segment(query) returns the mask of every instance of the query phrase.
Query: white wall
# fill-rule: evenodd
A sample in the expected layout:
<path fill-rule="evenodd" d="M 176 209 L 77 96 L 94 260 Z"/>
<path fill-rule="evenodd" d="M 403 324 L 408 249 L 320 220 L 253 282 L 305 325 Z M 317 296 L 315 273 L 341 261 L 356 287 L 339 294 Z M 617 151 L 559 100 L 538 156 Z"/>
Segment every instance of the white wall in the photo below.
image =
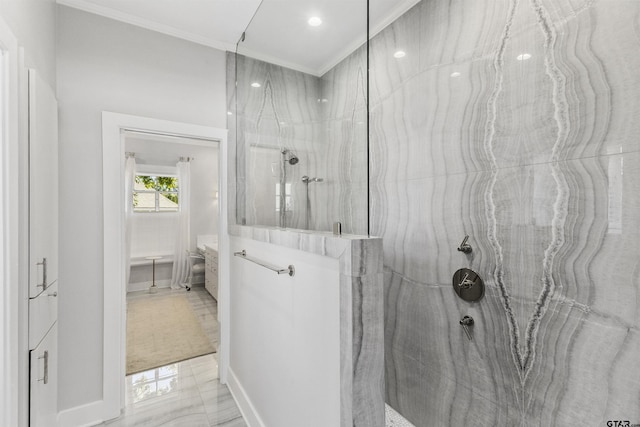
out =
<path fill-rule="evenodd" d="M 101 114 L 102 110 L 224 128 L 226 124 L 225 89 L 225 55 L 219 51 L 65 7 L 58 6 L 58 63 L 57 70 L 60 117 L 60 311 L 59 323 L 60 327 L 59 408 L 63 410 L 102 399 L 103 303 L 102 172 Z"/>
<path fill-rule="evenodd" d="M 282 267 L 293 264 L 296 270 L 295 276 L 277 275 L 262 267 L 237 257 L 231 258 L 231 355 L 229 384 L 251 422 L 257 416 L 265 426 L 296 427 L 301 425 L 322 427 L 340 425 L 340 323 L 339 260 L 244 238 L 231 237 L 231 253 L 246 249 L 248 255 Z M 238 396 L 240 390 L 244 390 L 243 396 Z"/>
<path fill-rule="evenodd" d="M 56 7 L 55 0 L 0 0 L 0 15 L 11 29 L 18 40 L 18 44 L 25 48 L 25 65 L 30 68 L 35 68 L 40 75 L 55 92 L 56 86 L 56 44 L 55 40 L 56 16 Z"/>
<path fill-rule="evenodd" d="M 218 233 L 218 199 L 215 198 L 218 184 L 218 164 L 219 150 L 215 149 L 210 149 L 200 155 L 191 163 L 191 246 L 192 250 L 196 250 L 196 235 L 214 235 Z"/>

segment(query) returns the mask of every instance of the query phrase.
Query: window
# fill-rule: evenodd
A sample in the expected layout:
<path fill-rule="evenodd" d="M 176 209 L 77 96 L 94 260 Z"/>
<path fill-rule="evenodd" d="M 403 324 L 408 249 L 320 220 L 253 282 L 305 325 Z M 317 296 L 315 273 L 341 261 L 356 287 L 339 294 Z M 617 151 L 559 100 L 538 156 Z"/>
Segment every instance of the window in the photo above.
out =
<path fill-rule="evenodd" d="M 179 190 L 177 177 L 166 175 L 150 175 L 136 174 L 133 193 L 133 202 L 134 212 L 177 212 L 179 209 Z"/>
<path fill-rule="evenodd" d="M 291 183 L 285 183 L 285 198 L 284 202 L 285 208 L 285 212 L 289 212 L 293 211 L 293 208 L 291 194 Z M 281 184 L 277 183 L 275 185 L 275 201 L 276 211 L 279 212 L 280 210 L 281 195 L 280 191 L 281 187 Z"/>

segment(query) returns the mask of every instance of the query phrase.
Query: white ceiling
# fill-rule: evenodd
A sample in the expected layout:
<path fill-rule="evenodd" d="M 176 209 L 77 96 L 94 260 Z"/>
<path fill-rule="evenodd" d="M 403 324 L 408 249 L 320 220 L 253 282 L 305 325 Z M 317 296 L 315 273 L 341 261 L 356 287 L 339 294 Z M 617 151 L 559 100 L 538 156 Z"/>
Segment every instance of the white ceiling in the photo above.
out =
<path fill-rule="evenodd" d="M 57 0 L 58 3 L 222 50 L 235 51 L 236 43 L 255 14 L 255 18 L 247 32 L 247 40 L 243 53 L 264 60 L 316 75 L 321 75 L 340 61 L 366 40 L 366 0 L 263 0 L 260 6 L 261 0 Z M 375 34 L 420 0 L 370 0 L 371 34 Z M 313 28 L 306 25 L 310 16 L 320 16 L 324 21 L 321 26 Z"/>

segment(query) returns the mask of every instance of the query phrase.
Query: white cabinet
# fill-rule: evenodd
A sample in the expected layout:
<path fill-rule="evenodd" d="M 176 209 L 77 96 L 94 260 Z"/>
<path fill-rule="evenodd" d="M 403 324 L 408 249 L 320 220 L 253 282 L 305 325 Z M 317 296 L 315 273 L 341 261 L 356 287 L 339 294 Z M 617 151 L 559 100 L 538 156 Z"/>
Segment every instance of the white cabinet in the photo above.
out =
<path fill-rule="evenodd" d="M 205 288 L 217 301 L 218 297 L 218 252 L 214 249 L 209 246 L 205 246 Z"/>
<path fill-rule="evenodd" d="M 58 284 L 56 282 L 49 287 L 37 297 L 29 300 L 29 349 L 35 348 L 56 321 L 58 312 L 57 295 L 58 297 Z"/>
<path fill-rule="evenodd" d="M 29 172 L 29 325 L 28 338 L 30 353 L 30 427 L 51 426 L 57 425 L 57 374 L 58 354 L 57 350 L 58 251 L 58 128 L 57 103 L 53 91 L 37 74 L 34 70 L 28 70 Z"/>
<path fill-rule="evenodd" d="M 28 71 L 29 125 L 29 250 L 30 256 L 29 285 L 29 295 L 32 299 L 57 280 L 58 270 L 58 152 L 57 102 L 52 91 L 33 69 Z"/>
<path fill-rule="evenodd" d="M 57 326 L 57 321 L 46 334 L 43 339 L 35 348 L 30 351 L 30 394 L 31 398 L 30 407 L 30 426 L 45 426 L 49 427 L 57 425 L 57 399 L 58 377 L 57 372 L 58 356 L 57 345 L 58 341 Z"/>

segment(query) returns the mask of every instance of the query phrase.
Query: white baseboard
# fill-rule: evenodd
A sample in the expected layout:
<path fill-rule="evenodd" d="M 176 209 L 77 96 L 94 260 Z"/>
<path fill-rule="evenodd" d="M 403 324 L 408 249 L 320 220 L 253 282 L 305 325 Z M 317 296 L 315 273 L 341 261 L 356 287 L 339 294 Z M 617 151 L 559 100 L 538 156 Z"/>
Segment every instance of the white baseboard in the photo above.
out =
<path fill-rule="evenodd" d="M 103 400 L 99 400 L 80 406 L 72 408 L 59 412 L 58 417 L 58 427 L 85 427 L 97 425 L 105 421 L 102 416 L 103 412 Z"/>
<path fill-rule="evenodd" d="M 143 282 L 131 283 L 127 286 L 127 292 L 143 291 L 148 290 L 152 284 L 152 280 L 147 282 Z M 156 287 L 161 288 L 171 288 L 171 279 L 162 279 L 155 281 Z"/>
<path fill-rule="evenodd" d="M 246 423 L 249 427 L 265 427 L 265 425 L 259 416 L 241 384 L 235 375 L 231 367 L 228 368 L 227 385 L 243 416 Z"/>

